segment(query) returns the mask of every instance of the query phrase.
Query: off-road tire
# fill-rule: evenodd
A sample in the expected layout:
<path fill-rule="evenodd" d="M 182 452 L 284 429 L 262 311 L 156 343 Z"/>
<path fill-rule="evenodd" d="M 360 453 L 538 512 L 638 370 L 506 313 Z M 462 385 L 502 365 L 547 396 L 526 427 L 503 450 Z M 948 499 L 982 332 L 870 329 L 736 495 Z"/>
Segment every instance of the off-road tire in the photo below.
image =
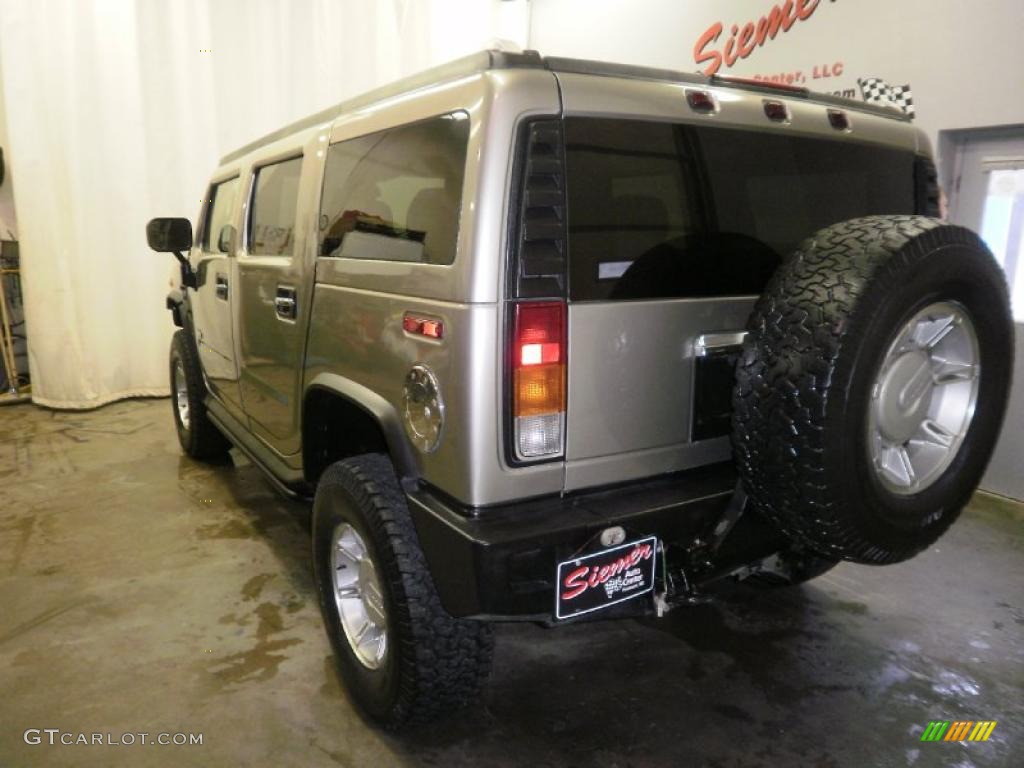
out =
<path fill-rule="evenodd" d="M 230 443 L 209 419 L 204 402 L 206 390 L 198 354 L 193 341 L 184 329 L 180 329 L 173 334 L 169 358 L 169 370 L 171 386 L 171 405 L 178 438 L 182 448 L 190 457 L 200 460 L 212 460 L 221 458 L 229 451 Z M 187 396 L 189 407 L 189 427 L 183 425 L 177 406 L 175 387 L 175 366 L 180 359 L 187 388 Z"/>
<path fill-rule="evenodd" d="M 919 216 L 872 216 L 835 225 L 815 233 L 780 267 L 753 311 L 737 371 L 733 399 L 733 442 L 736 464 L 754 506 L 798 545 L 829 558 L 872 564 L 903 561 L 932 544 L 955 520 L 979 482 L 995 444 L 1004 415 L 1013 364 L 1013 327 L 1004 277 L 984 243 L 971 231 Z M 884 487 L 871 464 L 866 425 L 871 389 L 892 335 L 920 309 L 937 301 L 956 301 L 968 312 L 979 340 L 980 374 L 974 416 L 952 463 L 929 485 L 918 493 L 899 495 Z"/>
<path fill-rule="evenodd" d="M 452 618 L 441 605 L 391 461 L 382 454 L 367 454 L 332 463 L 318 481 L 313 510 L 313 562 L 325 627 L 335 653 L 338 669 L 352 699 L 368 717 L 389 729 L 424 723 L 455 711 L 475 701 L 489 674 L 493 649 L 493 630 L 486 622 Z M 341 522 L 350 524 L 367 544 L 382 584 L 388 621 L 388 649 L 381 667 L 372 671 L 358 660 L 347 641 L 335 603 L 331 559 L 332 533 Z"/>

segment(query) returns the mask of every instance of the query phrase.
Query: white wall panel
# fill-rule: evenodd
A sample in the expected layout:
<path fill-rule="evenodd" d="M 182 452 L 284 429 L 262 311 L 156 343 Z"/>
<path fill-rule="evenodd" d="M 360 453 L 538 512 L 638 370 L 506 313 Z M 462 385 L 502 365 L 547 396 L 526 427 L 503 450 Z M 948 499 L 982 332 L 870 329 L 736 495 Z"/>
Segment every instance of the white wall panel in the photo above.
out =
<path fill-rule="evenodd" d="M 144 223 L 158 215 L 195 217 L 207 178 L 221 155 L 271 130 L 381 84 L 484 47 L 492 37 L 525 36 L 526 24 L 495 0 L 0 0 L 0 72 L 3 78 L 2 118 L 8 128 L 7 158 L 17 182 L 17 205 L 35 402 L 60 407 L 90 407 L 128 395 L 167 393 L 166 357 L 172 325 L 163 304 L 174 260 L 147 250 Z"/>
<path fill-rule="evenodd" d="M 852 91 L 860 98 L 856 80 L 861 77 L 880 77 L 895 85 L 911 84 L 919 122 L 935 142 L 938 130 L 1024 122 L 1024 3 L 1019 0 L 978 0 L 972 3 L 926 0 L 798 0 L 789 3 L 790 9 L 802 8 L 809 16 L 754 50 L 748 57 L 722 69 L 720 73 L 747 76 L 803 72 L 805 86 L 820 91 Z M 694 48 L 703 33 L 718 22 L 724 29 L 714 48 L 723 48 L 734 26 L 756 23 L 776 6 L 786 7 L 783 0 L 533 0 L 530 45 L 545 54 L 603 59 L 697 72 Z M 842 65 L 842 76 L 814 79 L 814 70 L 831 72 L 837 63 Z"/>

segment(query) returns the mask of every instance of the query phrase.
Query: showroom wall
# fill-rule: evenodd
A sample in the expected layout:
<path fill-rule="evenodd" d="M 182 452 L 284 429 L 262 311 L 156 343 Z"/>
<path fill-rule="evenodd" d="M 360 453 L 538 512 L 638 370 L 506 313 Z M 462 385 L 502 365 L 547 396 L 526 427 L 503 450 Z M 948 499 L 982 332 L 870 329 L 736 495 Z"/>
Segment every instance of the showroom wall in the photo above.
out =
<path fill-rule="evenodd" d="M 168 393 L 166 357 L 172 326 L 163 305 L 174 259 L 149 252 L 143 235 L 147 219 L 159 215 L 195 217 L 206 179 L 224 153 L 271 130 L 385 82 L 485 47 L 494 37 L 525 37 L 525 8 L 492 0 L 392 0 L 374 3 L 357 0 L 0 0 L 0 59 L 5 103 L 0 105 L 8 130 L 7 158 L 18 183 L 16 204 L 23 265 L 34 402 L 58 407 L 92 407 L 127 395 Z"/>
<path fill-rule="evenodd" d="M 533 0 L 530 45 L 545 54 L 603 59 L 689 71 L 708 70 L 722 55 L 721 73 L 752 77 L 780 77 L 815 90 L 859 96 L 857 78 L 878 77 L 895 86 L 911 85 L 918 121 L 936 142 L 938 130 L 1024 122 L 1023 74 L 1020 31 L 1024 30 L 1024 3 L 1019 0 L 978 0 L 972 3 L 917 0 L 649 0 L 627 3 L 616 0 Z M 786 24 L 761 46 L 756 44 L 758 23 L 776 8 L 785 12 Z M 731 40 L 732 66 L 724 61 Z M 742 32 L 748 23 L 753 26 L 752 34 Z M 706 57 L 699 62 L 695 49 Z M 746 58 L 734 58 L 741 49 Z M 712 38 L 720 23 L 720 35 Z"/>
<path fill-rule="evenodd" d="M 4 101 L 2 69 L 0 69 L 0 149 L 4 149 L 6 171 L 4 180 L 0 184 L 0 240 L 17 240 L 17 231 L 13 192 L 13 177 L 10 171 L 9 145 L 3 107 Z"/>
<path fill-rule="evenodd" d="M 1024 26 L 1024 2 L 1007 0 L 936 4 L 922 0 L 685 0 L 380 0 L 174 0 L 0 0 L 0 76 L 4 82 L 0 113 L 7 128 L 6 160 L 18 184 L 16 206 L 25 284 L 35 402 L 54 406 L 89 407 L 128 395 L 167 393 L 165 358 L 171 325 L 162 305 L 173 260 L 149 252 L 144 243 L 144 223 L 154 215 L 195 216 L 206 177 L 223 153 L 283 124 L 382 83 L 486 46 L 502 37 L 553 54 L 601 58 L 688 70 L 709 67 L 729 44 L 747 54 L 720 69 L 734 74 L 797 78 L 811 88 L 856 94 L 857 77 L 875 76 L 912 89 L 920 123 L 934 138 L 940 129 L 1024 122 L 1019 32 Z M 774 39 L 752 46 L 745 30 L 777 7 L 788 12 Z M 723 25 L 719 36 L 710 35 L 699 63 L 694 47 L 715 24 Z"/>

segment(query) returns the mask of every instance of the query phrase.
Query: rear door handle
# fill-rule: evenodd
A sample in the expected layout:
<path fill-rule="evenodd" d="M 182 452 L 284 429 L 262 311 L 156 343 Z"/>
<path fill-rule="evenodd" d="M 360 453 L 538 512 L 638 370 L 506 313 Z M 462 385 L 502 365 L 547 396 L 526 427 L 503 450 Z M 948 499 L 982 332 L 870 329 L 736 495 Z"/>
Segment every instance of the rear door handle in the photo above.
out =
<path fill-rule="evenodd" d="M 296 289 L 289 286 L 278 286 L 276 291 L 275 302 L 275 310 L 278 317 L 282 319 L 291 320 L 295 320 L 297 316 L 297 312 Z"/>
<path fill-rule="evenodd" d="M 217 273 L 215 280 L 215 294 L 218 299 L 228 300 L 229 291 L 227 275 Z"/>

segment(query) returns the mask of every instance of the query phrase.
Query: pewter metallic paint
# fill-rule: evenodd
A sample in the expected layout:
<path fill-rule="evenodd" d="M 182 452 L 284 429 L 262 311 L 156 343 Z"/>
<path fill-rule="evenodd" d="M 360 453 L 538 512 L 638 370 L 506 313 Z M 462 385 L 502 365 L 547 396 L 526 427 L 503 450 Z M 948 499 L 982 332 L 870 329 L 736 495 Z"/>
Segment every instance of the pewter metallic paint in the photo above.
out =
<path fill-rule="evenodd" d="M 755 298 L 576 303 L 569 307 L 569 356 L 566 460 L 516 467 L 507 464 L 504 449 L 505 260 L 511 174 L 517 127 L 529 116 L 568 115 L 595 115 L 757 128 L 928 151 L 921 133 L 905 123 L 850 108 L 852 130 L 841 134 L 829 126 L 824 102 L 784 98 L 792 115 L 789 125 L 772 124 L 763 116 L 764 93 L 710 86 L 720 106 L 715 115 L 695 115 L 685 103 L 684 84 L 663 80 L 603 75 L 556 73 L 537 67 L 450 74 L 450 79 L 371 103 L 355 102 L 353 110 L 254 146 L 217 171 L 217 178 L 239 171 L 243 182 L 235 220 L 241 236 L 233 258 L 225 259 L 232 284 L 232 329 L 241 397 L 252 423 L 230 405 L 215 409 L 224 424 L 229 410 L 234 430 L 248 429 L 247 448 L 289 481 L 302 472 L 300 413 L 304 396 L 313 387 L 332 390 L 362 406 L 379 420 L 399 472 L 422 478 L 465 504 L 486 505 L 640 478 L 729 458 L 728 439 L 689 442 L 691 388 L 695 339 L 703 333 L 741 330 Z M 456 259 L 450 266 L 317 257 L 317 223 L 325 153 L 328 144 L 455 111 L 468 115 L 470 129 Z M 304 159 L 293 257 L 251 257 L 246 251 L 246 215 L 254 166 L 301 153 Z M 442 440 L 434 453 L 422 454 L 411 447 L 401 428 L 402 385 L 411 365 L 425 364 L 437 375 L 447 407 Z M 404 312 L 423 313 L 444 321 L 444 338 L 436 341 L 403 332 Z M 276 317 L 272 297 L 281 283 L 297 288 L 299 313 L 294 322 Z M 202 308 L 197 324 L 217 323 L 222 332 L 227 319 Z"/>

